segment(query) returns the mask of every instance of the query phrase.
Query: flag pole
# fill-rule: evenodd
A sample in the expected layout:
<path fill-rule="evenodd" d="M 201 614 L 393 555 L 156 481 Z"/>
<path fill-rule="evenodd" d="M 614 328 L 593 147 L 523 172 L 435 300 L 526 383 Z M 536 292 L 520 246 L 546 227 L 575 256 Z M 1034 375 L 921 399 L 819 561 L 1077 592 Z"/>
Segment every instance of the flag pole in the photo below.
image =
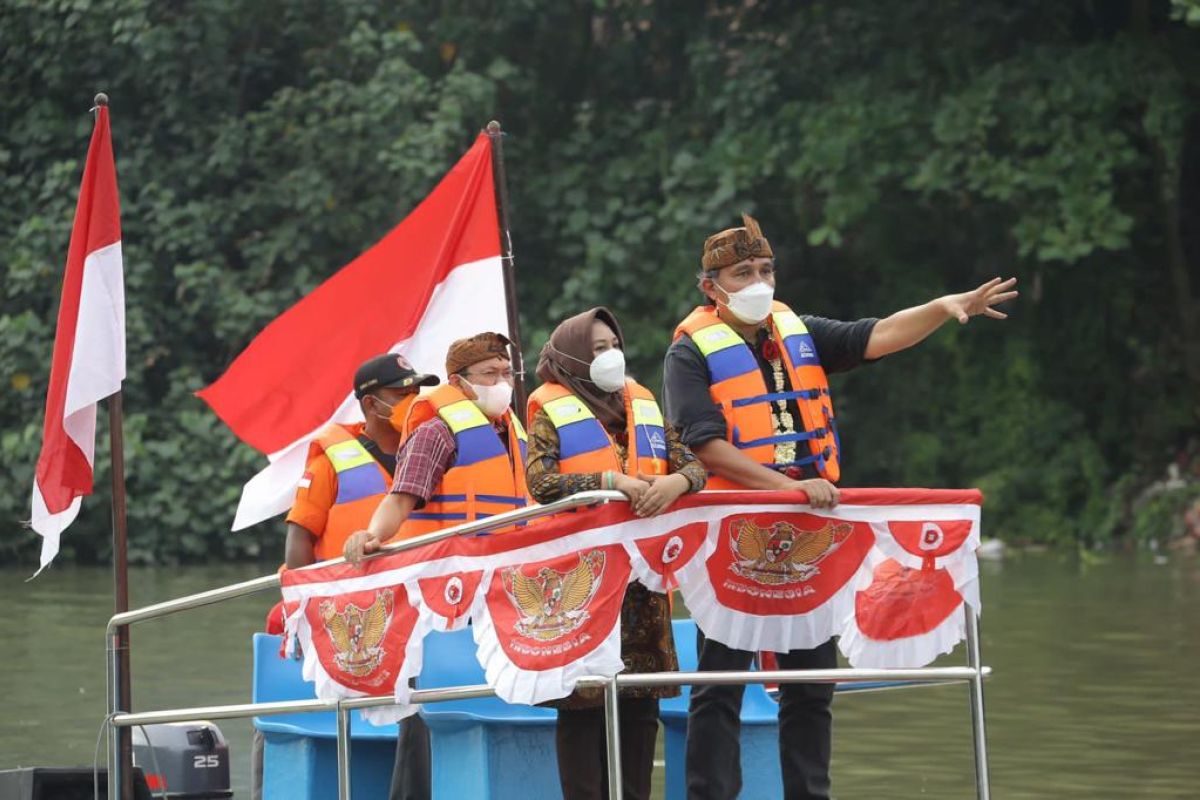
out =
<path fill-rule="evenodd" d="M 112 478 L 112 509 L 115 610 L 118 614 L 129 610 L 127 548 L 126 505 L 124 478 L 122 392 L 118 391 L 108 397 Z M 132 712 L 131 691 L 130 626 L 121 626 L 115 631 L 114 686 L 116 692 L 113 711 Z M 131 727 L 121 727 L 118 731 L 118 771 L 121 788 L 120 799 L 133 798 Z"/>
<path fill-rule="evenodd" d="M 515 282 L 515 270 L 509 219 L 507 184 L 504 163 L 502 142 L 504 134 L 498 121 L 493 120 L 487 124 L 486 132 L 489 137 L 492 149 L 496 204 L 500 231 L 501 254 L 509 330 L 508 335 L 513 344 L 513 367 L 517 377 L 514 383 L 514 406 L 522 415 L 526 407 L 527 397 Z"/>
<path fill-rule="evenodd" d="M 129 611 L 128 580 L 126 503 L 124 469 L 122 393 L 119 389 L 107 398 L 110 432 L 111 495 L 114 586 L 114 607 L 117 614 Z M 110 711 L 132 711 L 131 696 L 130 634 L 128 626 L 121 626 L 116 631 L 112 645 L 113 650 L 112 701 Z M 123 727 L 117 730 L 117 776 L 110 776 L 110 787 L 119 782 L 121 799 L 133 798 L 133 785 L 131 728 Z M 102 92 L 95 96 L 92 110 L 99 116 L 99 109 L 108 105 L 109 97 Z"/>

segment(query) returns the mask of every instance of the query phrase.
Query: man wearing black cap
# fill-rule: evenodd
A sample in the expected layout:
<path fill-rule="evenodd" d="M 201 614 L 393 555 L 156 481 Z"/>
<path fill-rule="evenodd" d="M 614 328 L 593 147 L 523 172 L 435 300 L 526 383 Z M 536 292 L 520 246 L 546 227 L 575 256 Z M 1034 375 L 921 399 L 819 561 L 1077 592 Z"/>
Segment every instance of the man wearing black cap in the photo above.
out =
<path fill-rule="evenodd" d="M 286 565 L 293 568 L 341 556 L 345 539 L 354 531 L 365 528 L 380 501 L 387 495 L 395 467 L 395 456 L 401 442 L 400 427 L 408 408 L 422 386 L 433 386 L 439 383 L 437 376 L 417 373 L 403 356 L 390 353 L 374 357 L 360 366 L 354 375 L 354 390 L 366 422 L 355 424 L 332 423 L 322 430 L 311 444 L 306 469 L 287 520 Z"/>
<path fill-rule="evenodd" d="M 357 369 L 352 384 L 365 421 L 352 424 L 332 423 L 322 429 L 310 444 L 305 470 L 287 519 L 286 568 L 296 568 L 340 556 L 346 537 L 366 525 L 391 484 L 401 437 L 399 432 L 407 410 L 422 386 L 438 385 L 438 377 L 417 372 L 403 356 L 389 352 L 369 359 Z M 257 729 L 254 733 L 252 771 L 252 799 L 261 799 L 262 739 Z M 268 613 L 267 632 L 278 634 L 283 632 L 283 607 L 281 602 Z"/>

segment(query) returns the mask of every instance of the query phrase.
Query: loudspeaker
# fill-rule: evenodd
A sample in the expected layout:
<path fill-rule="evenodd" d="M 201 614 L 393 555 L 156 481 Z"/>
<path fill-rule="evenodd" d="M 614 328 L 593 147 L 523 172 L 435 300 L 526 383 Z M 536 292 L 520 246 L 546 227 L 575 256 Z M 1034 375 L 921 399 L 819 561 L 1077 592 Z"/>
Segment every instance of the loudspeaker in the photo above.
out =
<path fill-rule="evenodd" d="M 95 772 L 89 767 L 33 767 L 0 771 L 0 800 L 92 800 L 96 798 L 107 800 L 107 770 L 103 766 Z M 133 772 L 134 800 L 153 800 L 141 768 L 134 767 Z M 98 786 L 99 794 L 94 794 L 94 788 Z"/>

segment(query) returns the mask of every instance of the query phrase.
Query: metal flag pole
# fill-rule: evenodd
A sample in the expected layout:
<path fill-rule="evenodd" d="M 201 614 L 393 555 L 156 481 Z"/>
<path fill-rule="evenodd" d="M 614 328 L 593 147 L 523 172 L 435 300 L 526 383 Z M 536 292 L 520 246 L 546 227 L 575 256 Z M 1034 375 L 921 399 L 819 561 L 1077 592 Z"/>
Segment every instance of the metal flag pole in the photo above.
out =
<path fill-rule="evenodd" d="M 129 611 L 126 502 L 124 473 L 122 393 L 119 389 L 107 398 L 110 432 L 111 497 L 114 592 L 114 610 L 118 614 Z M 112 633 L 110 640 L 109 713 L 132 711 L 131 694 L 130 636 L 129 626 L 121 626 Z M 109 797 L 133 798 L 133 785 L 131 728 L 114 728 L 111 744 L 115 758 L 110 758 Z M 102 92 L 95 96 L 92 110 L 98 115 L 101 108 L 108 106 L 109 98 Z"/>
<path fill-rule="evenodd" d="M 127 548 L 126 505 L 124 478 L 122 410 L 122 394 L 119 390 L 108 398 L 112 478 L 113 557 L 115 592 L 114 613 L 123 613 L 129 610 Z M 129 626 L 122 626 L 115 631 L 112 642 L 114 653 L 112 661 L 114 669 L 112 711 L 132 712 L 131 691 L 130 635 Z M 122 800 L 133 797 L 133 785 L 131 728 L 121 728 L 117 738 L 117 772 L 120 782 Z"/>
<path fill-rule="evenodd" d="M 501 253 L 509 329 L 509 337 L 513 344 L 513 367 L 516 377 L 514 384 L 514 406 L 521 415 L 526 407 L 527 394 L 524 379 L 524 367 L 515 282 L 515 272 L 509 218 L 507 185 L 502 143 L 504 134 L 498 121 L 493 120 L 488 123 L 486 129 L 492 148 L 494 181 L 497 212 L 500 229 Z"/>

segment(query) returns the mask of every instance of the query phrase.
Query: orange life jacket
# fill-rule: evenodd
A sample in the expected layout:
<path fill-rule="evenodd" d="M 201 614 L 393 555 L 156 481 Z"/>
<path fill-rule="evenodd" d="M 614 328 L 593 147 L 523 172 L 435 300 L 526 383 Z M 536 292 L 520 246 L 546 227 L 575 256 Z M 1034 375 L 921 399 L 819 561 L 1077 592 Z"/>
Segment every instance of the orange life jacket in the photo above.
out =
<path fill-rule="evenodd" d="M 526 433 L 511 409 L 505 412 L 509 440 L 507 449 L 489 419 L 459 389 L 447 384 L 417 399 L 410 409 L 404 428 L 405 441 L 417 427 L 436 416 L 445 421 L 456 441 L 455 459 L 424 508 L 410 513 L 394 539 L 405 539 L 523 507 L 530 502 L 525 479 Z"/>
<path fill-rule="evenodd" d="M 627 377 L 624 395 L 628 434 L 626 468 L 622 469 L 612 438 L 585 403 L 567 388 L 557 383 L 545 383 L 529 397 L 527 418 L 531 420 L 538 410 L 544 410 L 557 430 L 560 448 L 559 471 L 563 473 L 590 473 L 610 470 L 636 477 L 639 472 L 649 475 L 667 475 L 669 465 L 663 416 L 658 404 L 651 392 Z"/>
<path fill-rule="evenodd" d="M 326 560 L 342 556 L 344 541 L 355 531 L 366 529 L 376 508 L 389 491 L 391 479 L 385 470 L 349 429 L 334 422 L 320 431 L 310 448 L 319 448 L 330 461 L 337 478 L 337 495 L 327 514 L 325 527 L 315 542 L 314 555 L 317 560 Z"/>
<path fill-rule="evenodd" d="M 757 361 L 747 342 L 732 328 L 720 320 L 713 306 L 698 307 L 677 327 L 674 339 L 687 333 L 705 358 L 710 372 L 710 395 L 725 416 L 728 440 L 756 463 L 776 469 L 812 464 L 821 477 L 835 483 L 840 476 L 839 447 L 835 417 L 826 374 L 820 364 L 815 345 L 802 320 L 783 303 L 775 302 L 770 317 L 774 341 L 780 345 L 781 356 L 793 390 L 777 393 L 767 387 Z M 794 434 L 777 434 L 773 428 L 770 402 L 794 399 L 801 415 Z M 774 444 L 787 441 L 807 442 L 809 455 L 787 464 L 775 464 Z M 706 486 L 710 489 L 746 488 L 718 476 L 711 476 Z"/>

